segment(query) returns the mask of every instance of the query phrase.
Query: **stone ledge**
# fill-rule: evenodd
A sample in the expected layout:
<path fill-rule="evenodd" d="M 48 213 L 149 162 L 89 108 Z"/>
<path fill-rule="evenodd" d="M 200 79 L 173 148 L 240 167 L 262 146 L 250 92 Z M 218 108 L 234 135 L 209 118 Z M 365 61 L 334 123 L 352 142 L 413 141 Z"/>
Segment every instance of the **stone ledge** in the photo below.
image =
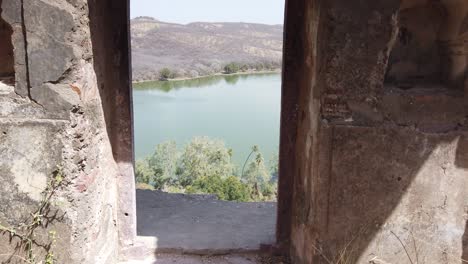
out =
<path fill-rule="evenodd" d="M 265 245 L 271 245 L 275 243 L 276 212 L 277 203 L 269 202 L 258 202 L 248 203 L 221 201 L 208 196 L 163 193 L 159 191 L 137 190 L 137 203 L 138 235 L 137 244 L 153 252 L 161 253 L 194 254 L 202 255 L 210 254 L 248 253 L 262 251 Z"/>

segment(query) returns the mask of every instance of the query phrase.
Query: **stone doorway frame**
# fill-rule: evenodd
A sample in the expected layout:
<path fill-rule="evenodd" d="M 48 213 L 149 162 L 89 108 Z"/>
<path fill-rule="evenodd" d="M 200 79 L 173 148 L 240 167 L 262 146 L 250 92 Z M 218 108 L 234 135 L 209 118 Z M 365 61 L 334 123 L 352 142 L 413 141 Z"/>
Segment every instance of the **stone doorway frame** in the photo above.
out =
<path fill-rule="evenodd" d="M 119 165 L 120 175 L 118 181 L 119 203 L 118 220 L 119 236 L 121 247 L 126 248 L 134 244 L 136 236 L 136 199 L 134 175 L 134 154 L 131 67 L 130 16 L 130 0 L 90 0 L 90 16 L 97 16 L 98 24 L 103 34 L 99 37 L 96 62 L 104 64 L 102 73 L 108 87 L 103 104 L 109 136 L 111 141 L 114 157 Z M 296 170 L 296 141 L 297 137 L 299 109 L 301 94 L 312 89 L 312 79 L 315 68 L 315 46 L 311 44 L 316 34 L 315 29 L 309 22 L 319 18 L 313 11 L 316 4 L 306 0 L 285 0 L 284 47 L 282 81 L 282 93 L 280 135 L 280 155 L 278 193 L 278 211 L 276 233 L 276 248 L 286 254 L 289 248 L 292 218 L 292 203 Z"/>

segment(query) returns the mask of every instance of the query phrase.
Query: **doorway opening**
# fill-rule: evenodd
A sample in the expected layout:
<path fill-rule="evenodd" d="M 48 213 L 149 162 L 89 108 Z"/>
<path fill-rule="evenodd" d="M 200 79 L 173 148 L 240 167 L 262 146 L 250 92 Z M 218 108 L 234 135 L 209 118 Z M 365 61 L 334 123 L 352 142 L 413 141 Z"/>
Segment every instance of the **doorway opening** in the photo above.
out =
<path fill-rule="evenodd" d="M 223 252 L 259 250 L 262 245 L 271 245 L 276 243 L 276 224 L 281 102 L 281 74 L 283 42 L 283 13 L 284 3 L 277 1 L 281 22 L 268 24 L 261 21 L 234 22 L 230 21 L 203 22 L 199 20 L 214 21 L 210 18 L 188 21 L 166 21 L 147 13 L 132 14 L 131 26 L 132 59 L 136 174 L 137 233 L 146 245 L 161 251 L 180 250 L 187 252 Z M 134 11 L 139 9 L 136 2 L 131 4 Z"/>
<path fill-rule="evenodd" d="M 1 16 L 3 11 L 0 8 L 0 70 L 0 86 L 13 86 L 15 82 L 14 57 L 13 49 L 12 38 L 13 31 L 11 25 L 4 20 Z M 2 2 L 0 1 L 0 7 Z"/>

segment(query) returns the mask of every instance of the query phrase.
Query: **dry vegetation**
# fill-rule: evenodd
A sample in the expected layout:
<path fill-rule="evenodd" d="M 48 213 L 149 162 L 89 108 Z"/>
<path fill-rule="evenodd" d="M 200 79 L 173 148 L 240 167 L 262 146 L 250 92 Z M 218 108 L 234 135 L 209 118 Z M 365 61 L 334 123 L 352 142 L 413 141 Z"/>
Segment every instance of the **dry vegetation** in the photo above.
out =
<path fill-rule="evenodd" d="M 279 68 L 281 64 L 282 50 L 283 26 L 241 23 L 204 23 L 200 22 L 183 25 L 163 22 L 147 17 L 142 17 L 131 20 L 132 40 L 133 72 L 134 81 L 155 80 L 160 78 L 160 71 L 164 68 L 170 69 L 175 77 L 194 77 L 208 75 L 223 72 L 225 66 L 232 62 L 238 64 L 242 70 L 269 70 Z"/>

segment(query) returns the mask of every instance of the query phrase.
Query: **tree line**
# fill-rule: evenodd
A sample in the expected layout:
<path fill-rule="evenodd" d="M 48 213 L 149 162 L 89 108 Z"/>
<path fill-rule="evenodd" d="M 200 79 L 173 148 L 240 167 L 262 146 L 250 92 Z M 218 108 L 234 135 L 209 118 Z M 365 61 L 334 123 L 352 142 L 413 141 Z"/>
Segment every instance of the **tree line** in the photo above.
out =
<path fill-rule="evenodd" d="M 272 71 L 277 69 L 281 67 L 281 63 L 271 62 L 244 63 L 231 62 L 225 65 L 222 69 L 222 74 L 233 74 L 241 72 L 254 71 Z M 166 67 L 159 70 L 159 80 L 164 81 L 181 77 L 185 77 L 181 74 L 176 70 L 175 70 Z"/>
<path fill-rule="evenodd" d="M 241 169 L 232 162 L 233 151 L 225 146 L 224 141 L 205 137 L 194 137 L 180 152 L 175 141 L 168 141 L 157 145 L 154 152 L 143 160 L 137 161 L 135 174 L 138 188 L 142 188 L 189 194 L 215 194 L 221 200 L 245 202 L 254 201 L 269 201 L 276 200 L 277 192 L 278 158 L 276 154 L 267 165 L 262 154 L 257 146 L 253 146 L 250 153 Z"/>

